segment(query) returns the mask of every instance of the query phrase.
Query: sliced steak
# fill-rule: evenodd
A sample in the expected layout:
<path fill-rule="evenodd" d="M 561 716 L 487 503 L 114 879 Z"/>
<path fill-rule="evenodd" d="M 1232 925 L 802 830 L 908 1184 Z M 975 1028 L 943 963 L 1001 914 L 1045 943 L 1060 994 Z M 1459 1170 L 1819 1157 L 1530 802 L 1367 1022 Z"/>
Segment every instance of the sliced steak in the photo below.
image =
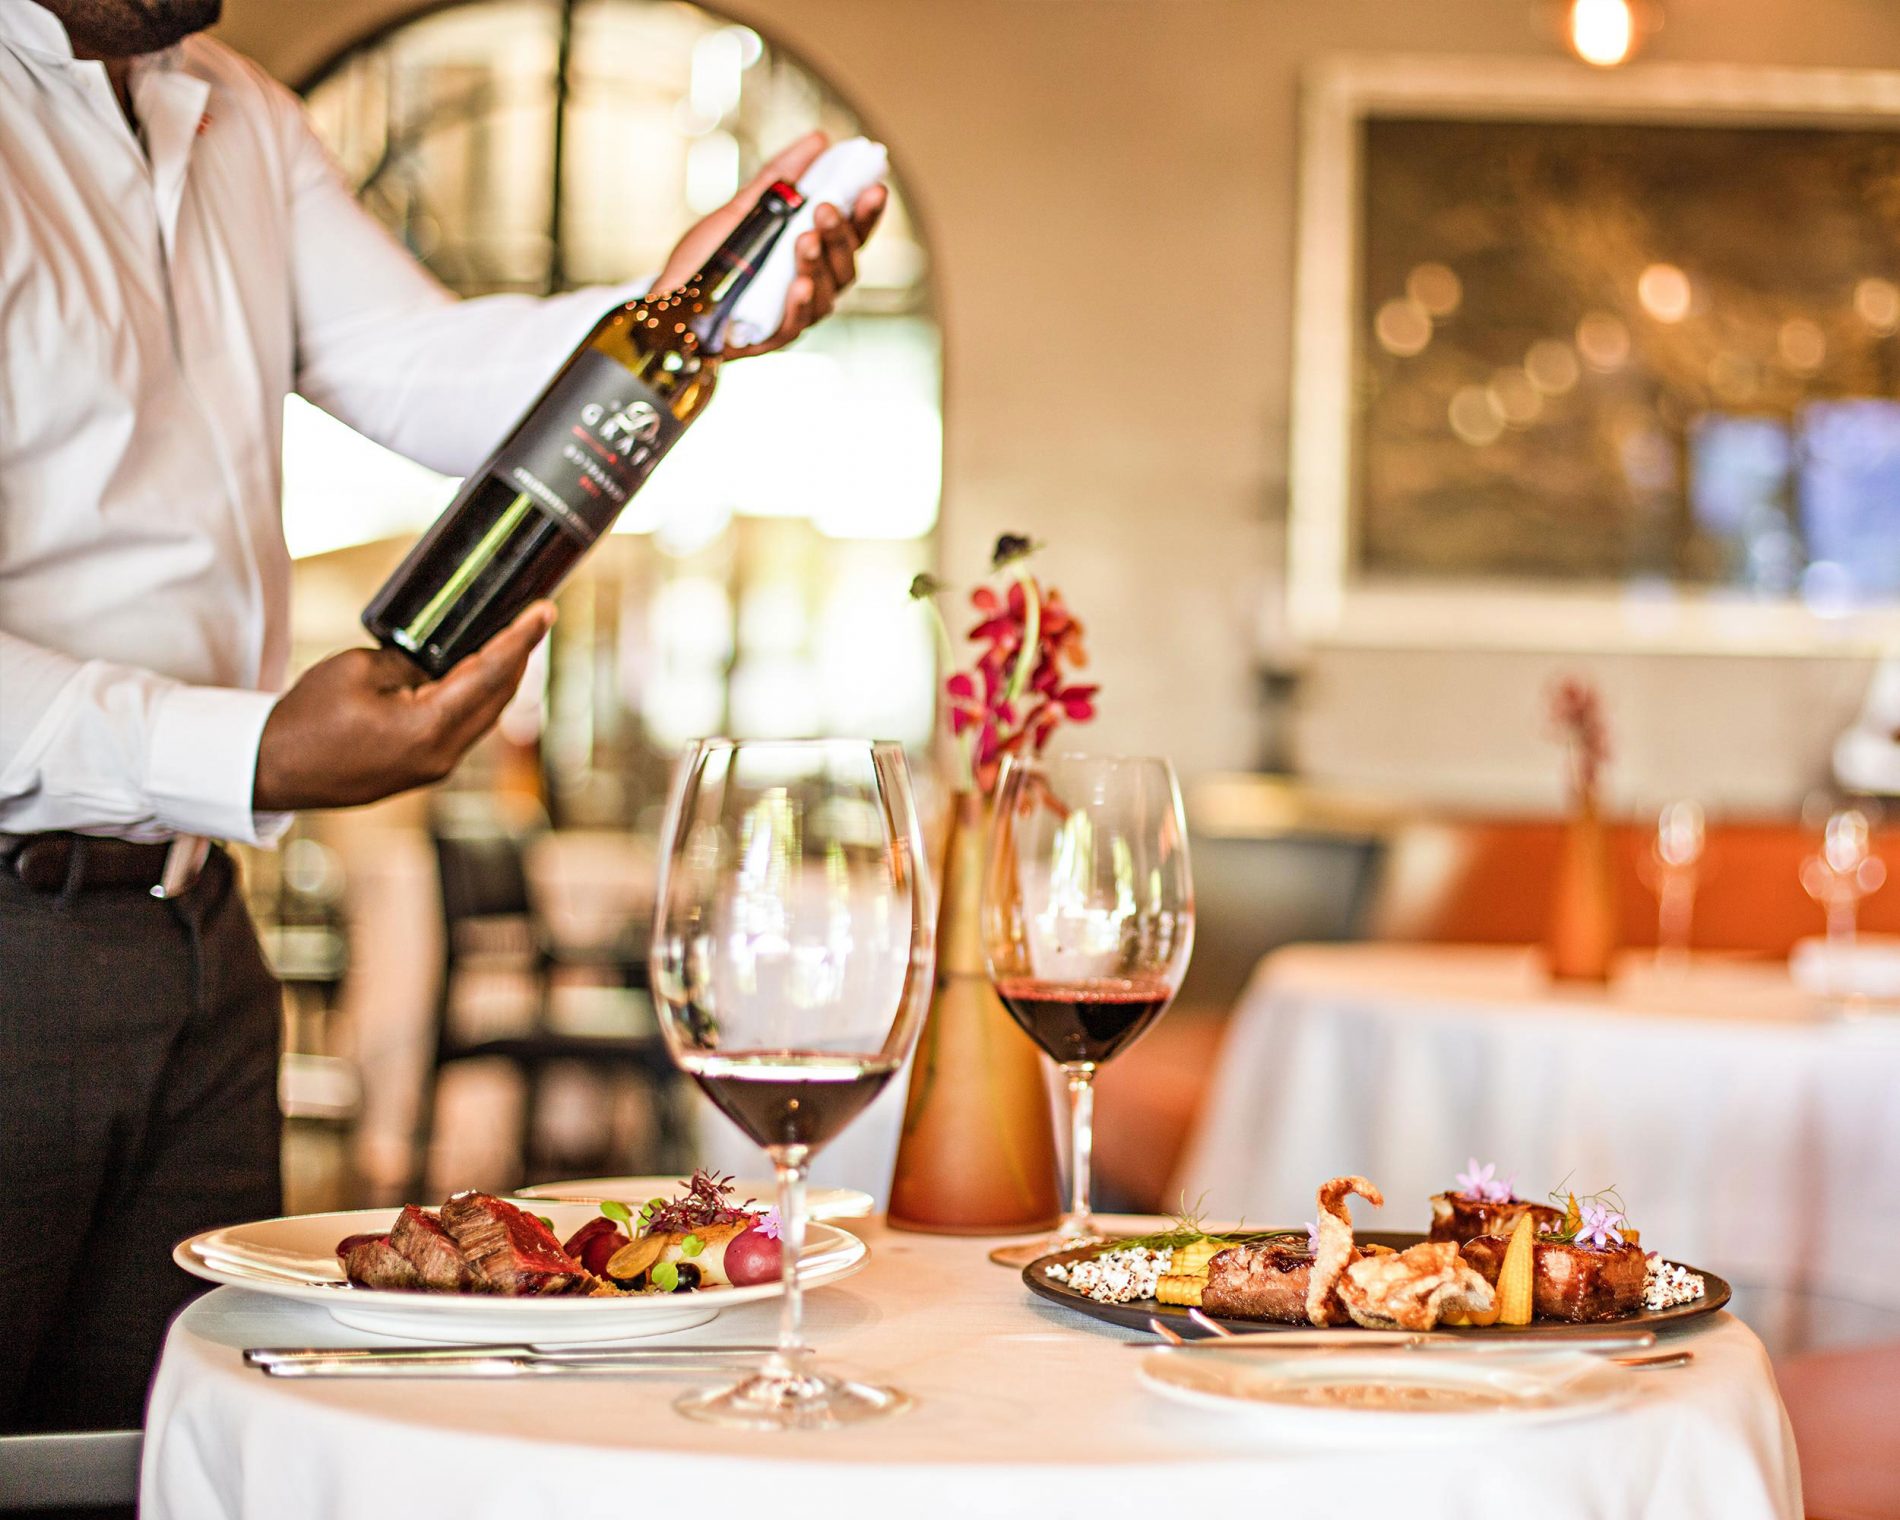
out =
<path fill-rule="evenodd" d="M 434 1215 L 414 1205 L 407 1205 L 389 1235 L 390 1244 L 408 1261 L 424 1284 L 432 1291 L 451 1292 L 472 1292 L 481 1289 L 477 1274 L 465 1255 Z"/>
<path fill-rule="evenodd" d="M 1546 1205 L 1515 1199 L 1500 1203 L 1475 1200 L 1458 1193 L 1442 1193 L 1432 1197 L 1433 1217 L 1429 1237 L 1431 1241 L 1463 1242 L 1479 1236 L 1492 1235 L 1508 1238 L 1520 1218 L 1528 1214 L 1534 1219 L 1533 1232 L 1540 1233 L 1555 1229 L 1562 1219 L 1561 1211 Z"/>
<path fill-rule="evenodd" d="M 422 1292 L 427 1286 L 406 1258 L 392 1246 L 387 1235 L 353 1236 L 339 1245 L 346 1277 L 354 1285 L 365 1288 Z"/>
<path fill-rule="evenodd" d="M 1595 1321 L 1621 1318 L 1641 1308 L 1646 1274 L 1646 1252 L 1638 1245 L 1602 1248 L 1540 1241 L 1533 1246 L 1533 1309 L 1535 1317 L 1571 1321 Z M 1495 1288 L 1509 1241 L 1503 1236 L 1485 1235 L 1464 1242 L 1460 1250 L 1469 1264 Z"/>
<path fill-rule="evenodd" d="M 563 1251 L 559 1241 L 539 1220 L 499 1198 L 472 1191 L 451 1195 L 441 1210 L 441 1224 L 470 1263 L 479 1282 L 487 1291 L 510 1296 L 549 1296 L 591 1289 L 594 1280 L 584 1267 Z"/>
<path fill-rule="evenodd" d="M 1227 1317 L 1293 1324 L 1308 1324 L 1306 1299 L 1315 1257 L 1300 1243 L 1266 1242 L 1229 1247 L 1212 1258 L 1201 1306 L 1205 1312 Z M 1366 1247 L 1357 1248 L 1359 1258 L 1369 1254 Z M 1347 1316 L 1342 1304 L 1339 1317 L 1343 1323 Z"/>

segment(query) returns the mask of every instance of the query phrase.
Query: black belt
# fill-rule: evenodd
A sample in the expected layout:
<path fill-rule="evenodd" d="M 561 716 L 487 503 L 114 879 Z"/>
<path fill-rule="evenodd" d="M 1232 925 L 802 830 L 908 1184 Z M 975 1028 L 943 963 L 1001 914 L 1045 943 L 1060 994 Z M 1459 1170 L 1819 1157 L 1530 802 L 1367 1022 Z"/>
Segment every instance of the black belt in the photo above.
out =
<path fill-rule="evenodd" d="M 190 840 L 140 843 L 114 838 L 62 833 L 44 833 L 27 835 L 0 835 L 0 869 L 34 890 L 51 893 L 137 887 L 162 897 L 181 896 L 196 880 L 205 858 L 207 842 Z M 167 866 L 173 863 L 174 844 L 185 846 L 168 882 Z"/>

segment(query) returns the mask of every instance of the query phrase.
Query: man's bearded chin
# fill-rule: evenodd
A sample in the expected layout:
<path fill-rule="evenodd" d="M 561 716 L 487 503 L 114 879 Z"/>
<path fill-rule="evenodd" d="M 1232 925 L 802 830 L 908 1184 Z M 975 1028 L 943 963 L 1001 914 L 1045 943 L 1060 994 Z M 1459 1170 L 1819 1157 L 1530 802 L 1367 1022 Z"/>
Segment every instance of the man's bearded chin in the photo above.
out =
<path fill-rule="evenodd" d="M 223 0 L 39 0 L 64 23 L 76 55 L 93 58 L 121 58 L 159 51 L 218 21 Z"/>

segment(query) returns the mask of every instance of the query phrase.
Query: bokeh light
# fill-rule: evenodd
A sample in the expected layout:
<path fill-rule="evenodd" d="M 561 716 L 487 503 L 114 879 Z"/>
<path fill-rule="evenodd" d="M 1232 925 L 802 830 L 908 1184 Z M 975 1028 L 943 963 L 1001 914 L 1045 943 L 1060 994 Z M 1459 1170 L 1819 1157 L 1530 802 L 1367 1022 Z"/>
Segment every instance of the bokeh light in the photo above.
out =
<path fill-rule="evenodd" d="M 1432 317 L 1443 318 L 1456 311 L 1462 300 L 1463 288 L 1459 276 L 1443 263 L 1425 262 L 1410 270 L 1406 284 L 1407 295 Z"/>
<path fill-rule="evenodd" d="M 1673 324 L 1681 321 L 1689 314 L 1693 294 L 1689 277 L 1678 267 L 1670 263 L 1658 262 L 1647 266 L 1638 278 L 1637 289 L 1639 301 L 1650 316 L 1661 322 Z"/>
<path fill-rule="evenodd" d="M 1580 377 L 1580 368 L 1575 352 L 1569 344 L 1557 339 L 1543 339 L 1531 345 L 1524 360 L 1524 370 L 1531 383 L 1546 396 L 1560 396 L 1572 390 Z"/>
<path fill-rule="evenodd" d="M 1576 341 L 1578 350 L 1586 364 L 1594 370 L 1607 373 L 1619 369 L 1630 357 L 1631 343 L 1628 329 L 1620 319 L 1611 314 L 1599 311 L 1589 313 L 1579 322 Z"/>
<path fill-rule="evenodd" d="M 1433 330 L 1431 318 L 1421 305 L 1409 297 L 1387 301 L 1376 314 L 1374 328 L 1377 341 L 1388 352 L 1399 357 L 1411 357 L 1423 351 L 1431 341 Z"/>
<path fill-rule="evenodd" d="M 1505 419 L 1487 387 L 1469 385 L 1458 389 L 1448 406 L 1448 419 L 1454 432 L 1462 441 L 1475 446 L 1482 446 L 1496 441 L 1504 431 Z"/>

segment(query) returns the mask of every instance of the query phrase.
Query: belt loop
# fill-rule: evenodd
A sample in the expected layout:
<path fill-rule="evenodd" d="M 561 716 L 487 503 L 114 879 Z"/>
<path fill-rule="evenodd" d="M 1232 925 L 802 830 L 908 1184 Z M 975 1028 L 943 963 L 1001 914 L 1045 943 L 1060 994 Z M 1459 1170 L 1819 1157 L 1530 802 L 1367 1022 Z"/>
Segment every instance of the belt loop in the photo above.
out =
<path fill-rule="evenodd" d="M 71 836 L 64 879 L 55 900 L 55 906 L 61 910 L 69 910 L 83 882 L 87 845 L 84 836 Z"/>

